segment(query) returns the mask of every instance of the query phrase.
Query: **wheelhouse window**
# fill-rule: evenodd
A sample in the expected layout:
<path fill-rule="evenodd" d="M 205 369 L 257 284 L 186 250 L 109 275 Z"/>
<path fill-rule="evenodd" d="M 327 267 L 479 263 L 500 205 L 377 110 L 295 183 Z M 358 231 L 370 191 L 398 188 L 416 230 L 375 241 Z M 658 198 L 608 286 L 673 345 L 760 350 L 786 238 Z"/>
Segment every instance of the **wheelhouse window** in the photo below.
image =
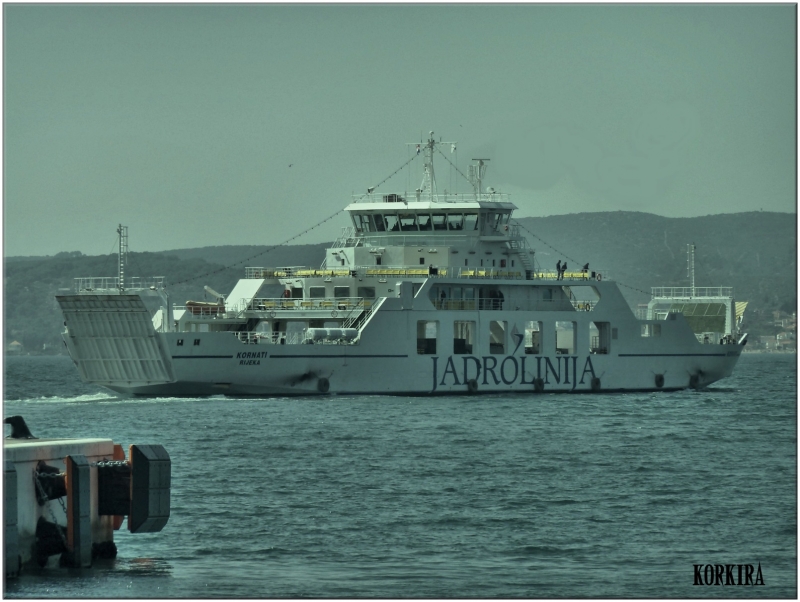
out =
<path fill-rule="evenodd" d="M 427 321 L 419 320 L 417 327 L 417 354 L 436 354 L 436 344 L 438 332 L 438 322 L 434 321 Z"/>
<path fill-rule="evenodd" d="M 326 288 L 323 286 L 319 286 L 315 287 L 313 286 L 309 288 L 309 297 L 313 299 L 321 298 L 325 298 L 326 294 Z"/>
<path fill-rule="evenodd" d="M 417 218 L 419 230 L 424 231 L 428 231 L 433 229 L 431 218 L 430 214 L 418 214 Z"/>
<path fill-rule="evenodd" d="M 433 214 L 432 218 L 434 230 L 447 230 L 447 218 L 446 214 Z"/>
<path fill-rule="evenodd" d="M 464 224 L 464 230 L 469 231 L 475 231 L 478 227 L 478 213 L 468 213 L 463 217 L 465 217 Z"/>
<path fill-rule="evenodd" d="M 452 231 L 453 230 L 459 231 L 463 229 L 463 214 L 449 214 L 447 218 L 448 225 L 448 229 Z"/>
<path fill-rule="evenodd" d="M 386 231 L 400 231 L 400 223 L 397 214 L 384 214 L 384 218 L 386 229 Z"/>
<path fill-rule="evenodd" d="M 334 286 L 334 298 L 346 298 L 350 297 L 350 286 Z"/>
<path fill-rule="evenodd" d="M 416 215 L 412 214 L 401 214 L 399 217 L 400 222 L 402 231 L 417 231 Z"/>

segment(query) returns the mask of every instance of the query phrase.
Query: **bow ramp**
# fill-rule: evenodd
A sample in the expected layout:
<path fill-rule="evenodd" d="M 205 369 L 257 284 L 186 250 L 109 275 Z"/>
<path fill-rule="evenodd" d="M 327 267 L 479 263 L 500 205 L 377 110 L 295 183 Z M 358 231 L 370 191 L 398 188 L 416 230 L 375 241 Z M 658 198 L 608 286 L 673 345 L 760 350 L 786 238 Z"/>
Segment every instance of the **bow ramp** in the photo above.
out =
<path fill-rule="evenodd" d="M 134 386 L 174 382 L 171 364 L 163 342 L 156 332 L 151 314 L 140 295 L 136 294 L 91 295 L 82 294 L 56 296 L 65 318 L 64 340 L 83 380 L 106 386 L 123 383 Z"/>

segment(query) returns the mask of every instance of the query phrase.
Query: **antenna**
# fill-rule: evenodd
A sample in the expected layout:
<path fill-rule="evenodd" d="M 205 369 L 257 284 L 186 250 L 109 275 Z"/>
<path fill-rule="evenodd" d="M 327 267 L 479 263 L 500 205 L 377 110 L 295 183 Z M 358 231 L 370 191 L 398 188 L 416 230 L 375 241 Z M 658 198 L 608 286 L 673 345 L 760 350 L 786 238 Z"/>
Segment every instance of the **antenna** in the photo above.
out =
<path fill-rule="evenodd" d="M 479 159 L 473 158 L 472 161 L 476 161 L 479 163 L 474 166 L 470 166 L 471 175 L 474 179 L 473 186 L 477 186 L 477 192 L 479 196 L 482 192 L 482 180 L 487 168 L 485 162 L 490 160 L 488 159 Z"/>
<path fill-rule="evenodd" d="M 691 290 L 691 297 L 693 298 L 695 295 L 695 272 L 694 263 L 695 247 L 694 243 L 690 244 L 687 244 L 687 274 L 690 280 Z"/>
<path fill-rule="evenodd" d="M 124 267 L 127 263 L 128 241 L 128 227 L 119 224 L 117 231 L 119 238 L 119 251 L 118 255 L 119 259 L 118 272 L 118 287 L 121 295 L 124 291 Z"/>

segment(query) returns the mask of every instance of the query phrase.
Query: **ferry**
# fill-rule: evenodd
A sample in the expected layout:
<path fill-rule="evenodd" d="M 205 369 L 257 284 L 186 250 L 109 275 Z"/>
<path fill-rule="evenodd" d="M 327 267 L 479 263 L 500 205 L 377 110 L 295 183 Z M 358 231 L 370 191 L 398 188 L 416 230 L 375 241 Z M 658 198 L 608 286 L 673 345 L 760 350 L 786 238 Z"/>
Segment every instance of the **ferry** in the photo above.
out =
<path fill-rule="evenodd" d="M 702 388 L 730 375 L 746 343 L 747 334 L 739 332 L 742 318 L 730 289 L 711 291 L 717 295 L 703 300 L 704 291 L 658 289 L 644 315 L 636 315 L 622 295 L 611 270 L 584 267 L 559 271 L 542 269 L 513 214 L 509 195 L 483 185 L 489 159 L 473 159 L 465 176 L 450 159 L 457 144 L 434 139 L 432 131 L 425 142 L 409 145 L 408 169 L 421 162 L 422 182 L 414 191 L 376 192 L 377 186 L 355 195 L 346 209 L 352 223 L 328 249 L 320 266 L 249 267 L 227 296 L 205 287 L 215 300 L 171 303 L 165 279 L 126 278 L 127 227 L 119 226 L 119 268 L 117 277 L 76 278 L 74 292 L 56 296 L 65 319 L 64 341 L 82 379 L 127 395 L 189 397 L 217 395 L 244 396 L 449 394 L 660 391 Z M 433 164 L 442 158 L 468 182 L 465 193 L 438 189 Z M 690 314 L 702 305 L 706 313 L 711 305 L 716 319 L 693 324 Z"/>

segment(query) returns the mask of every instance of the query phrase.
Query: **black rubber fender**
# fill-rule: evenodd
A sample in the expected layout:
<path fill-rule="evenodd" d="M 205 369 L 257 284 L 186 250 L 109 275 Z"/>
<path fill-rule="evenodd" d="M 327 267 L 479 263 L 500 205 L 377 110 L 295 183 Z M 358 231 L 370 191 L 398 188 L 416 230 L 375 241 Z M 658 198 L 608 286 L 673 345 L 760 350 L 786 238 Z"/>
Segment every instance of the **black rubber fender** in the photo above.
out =
<path fill-rule="evenodd" d="M 478 389 L 478 384 L 476 379 L 469 379 L 466 384 L 467 384 L 467 389 L 470 394 L 472 394 L 477 393 Z"/>
<path fill-rule="evenodd" d="M 328 393 L 330 388 L 330 384 L 328 379 L 323 377 L 318 379 L 317 386 L 318 391 L 323 394 Z"/>
<path fill-rule="evenodd" d="M 592 391 L 599 391 L 601 388 L 601 382 L 600 378 L 594 376 L 591 380 L 591 387 Z"/>
<path fill-rule="evenodd" d="M 662 374 L 656 374 L 655 377 L 655 386 L 658 388 L 662 388 L 664 385 L 664 375 Z"/>
<path fill-rule="evenodd" d="M 534 389 L 536 392 L 540 392 L 544 391 L 544 382 L 542 378 L 537 378 L 533 380 Z"/>

